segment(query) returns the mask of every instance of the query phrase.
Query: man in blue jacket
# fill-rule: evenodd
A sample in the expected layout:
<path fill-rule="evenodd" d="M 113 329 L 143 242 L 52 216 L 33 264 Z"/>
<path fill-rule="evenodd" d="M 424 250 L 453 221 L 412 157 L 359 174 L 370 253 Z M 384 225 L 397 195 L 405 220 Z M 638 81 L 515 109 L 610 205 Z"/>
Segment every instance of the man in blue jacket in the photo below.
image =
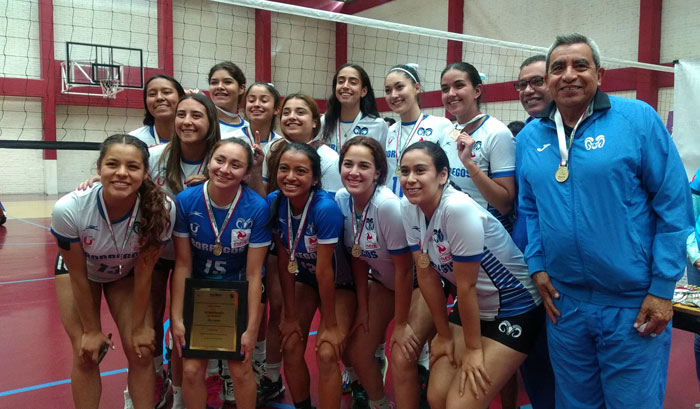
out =
<path fill-rule="evenodd" d="M 597 44 L 579 33 L 557 36 L 547 55 L 547 82 L 553 101 L 518 134 L 516 152 L 521 216 L 526 220 L 528 239 L 525 255 L 531 273 L 543 298 L 549 319 L 547 329 L 550 354 L 555 374 L 557 408 L 662 408 L 671 340 L 672 297 L 675 283 L 683 274 L 685 241 L 692 229 L 692 211 L 687 179 L 677 150 L 657 113 L 648 105 L 640 101 L 609 96 L 598 89 L 604 77 Z"/>

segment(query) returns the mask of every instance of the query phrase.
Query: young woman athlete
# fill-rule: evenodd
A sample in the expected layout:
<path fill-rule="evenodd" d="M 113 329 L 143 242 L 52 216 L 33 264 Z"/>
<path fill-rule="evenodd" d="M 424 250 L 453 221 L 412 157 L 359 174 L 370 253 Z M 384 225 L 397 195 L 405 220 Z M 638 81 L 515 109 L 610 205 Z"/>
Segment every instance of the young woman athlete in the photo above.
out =
<path fill-rule="evenodd" d="M 146 82 L 143 95 L 144 99 L 145 114 L 143 122 L 144 126 L 136 129 L 129 133 L 150 146 L 166 143 L 170 140 L 174 131 L 174 127 L 175 109 L 179 100 L 185 93 L 183 87 L 173 78 L 164 74 L 158 74 L 153 76 Z"/>

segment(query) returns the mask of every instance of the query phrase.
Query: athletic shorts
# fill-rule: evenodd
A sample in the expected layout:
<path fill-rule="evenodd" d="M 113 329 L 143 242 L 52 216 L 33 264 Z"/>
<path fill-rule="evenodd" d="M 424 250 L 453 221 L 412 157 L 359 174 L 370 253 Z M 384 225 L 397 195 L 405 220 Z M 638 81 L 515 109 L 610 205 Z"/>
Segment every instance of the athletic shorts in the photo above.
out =
<path fill-rule="evenodd" d="M 498 318 L 491 321 L 480 320 L 481 335 L 494 340 L 521 353 L 528 354 L 533 347 L 536 341 L 542 326 L 545 322 L 544 317 L 545 312 L 543 304 L 523 314 L 514 316 Z M 458 303 L 455 301 L 454 308 L 448 318 L 449 322 L 461 326 L 462 324 L 458 308 Z"/>
<path fill-rule="evenodd" d="M 154 267 L 154 271 L 163 271 L 168 273 L 169 275 L 174 269 L 175 262 L 176 261 L 163 258 L 159 258 Z"/>
<path fill-rule="evenodd" d="M 333 264 L 335 288 L 355 291 L 355 286 L 350 264 L 350 257 L 343 245 L 337 245 L 334 250 Z M 311 286 L 318 291 L 318 282 L 315 274 L 300 272 L 295 275 L 295 281 Z"/>
<path fill-rule="evenodd" d="M 372 270 L 370 267 L 368 278 L 370 280 L 378 283 L 383 285 L 383 283 L 377 278 L 372 274 Z M 414 267 L 413 274 L 413 287 L 411 288 L 415 289 L 419 288 L 417 276 Z"/>

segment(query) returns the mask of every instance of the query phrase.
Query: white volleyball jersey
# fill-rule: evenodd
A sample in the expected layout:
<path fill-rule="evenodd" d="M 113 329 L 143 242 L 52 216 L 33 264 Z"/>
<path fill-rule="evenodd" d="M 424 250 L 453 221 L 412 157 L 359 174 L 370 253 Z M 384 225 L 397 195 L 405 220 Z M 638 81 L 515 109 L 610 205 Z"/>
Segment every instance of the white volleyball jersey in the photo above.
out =
<path fill-rule="evenodd" d="M 344 220 L 344 234 L 343 239 L 345 247 L 350 251 L 355 242 L 355 237 L 359 236 L 359 243 L 362 253 L 361 258 L 372 268 L 372 275 L 388 289 L 395 290 L 395 266 L 390 255 L 404 253 L 410 251 L 407 244 L 405 231 L 401 220 L 400 199 L 385 186 L 378 186 L 368 205 L 366 218 L 361 214 L 353 216 L 351 197 L 345 188 L 336 193 L 335 199 L 343 214 Z M 353 233 L 353 222 L 355 225 Z"/>
<path fill-rule="evenodd" d="M 222 232 L 220 239 L 222 252 L 218 257 L 213 253 L 216 237 L 212 227 L 203 190 L 207 184 L 187 188 L 176 196 L 177 221 L 173 232 L 173 236 L 189 238 L 192 246 L 192 277 L 210 279 L 246 281 L 247 247 L 262 247 L 269 246 L 271 242 L 271 229 L 266 226 L 269 215 L 269 207 L 266 201 L 251 189 L 243 185 L 240 198 L 226 226 L 222 225 L 228 211 L 228 207 L 219 207 L 212 203 L 212 209 L 217 228 Z"/>
<path fill-rule="evenodd" d="M 131 131 L 129 134 L 135 137 L 145 143 L 149 147 L 166 143 L 170 140 L 160 138 L 156 130 L 154 125 L 147 125 Z"/>
<path fill-rule="evenodd" d="M 395 173 L 398 166 L 398 162 L 404 149 L 416 142 L 425 141 L 431 141 L 440 144 L 442 135 L 446 134 L 452 126 L 451 122 L 447 118 L 428 115 L 423 115 L 418 120 L 410 123 L 405 123 L 397 122 L 389 128 L 385 149 L 387 159 L 388 169 L 386 184 L 398 197 L 404 196 L 399 183 L 399 178 Z"/>
<path fill-rule="evenodd" d="M 425 216 L 418 206 L 412 204 L 405 198 L 401 199 L 401 210 L 408 243 L 412 251 L 421 251 L 421 242 L 426 239 L 427 252 L 430 258 L 430 266 L 446 279 L 456 285 L 456 281 L 453 269 L 453 261 L 461 262 L 480 261 L 480 266 L 476 288 L 481 319 L 486 320 L 517 315 L 527 312 L 541 303 L 541 299 L 530 276 L 522 254 L 505 229 L 496 218 L 467 195 L 447 185 L 444 190 L 439 204 L 427 226 Z"/>
<path fill-rule="evenodd" d="M 346 142 L 356 136 L 368 136 L 378 141 L 383 148 L 386 144 L 386 141 L 388 132 L 388 128 L 385 121 L 379 117 L 364 116 L 360 113 L 359 118 L 354 121 L 345 122 L 340 120 L 340 132 L 337 121 L 333 126 L 330 136 L 330 140 L 327 142 L 330 148 L 339 153 Z M 324 125 L 325 117 L 322 117 L 322 129 Z"/>
<path fill-rule="evenodd" d="M 472 159 L 484 173 L 493 179 L 503 177 L 515 177 L 515 139 L 509 129 L 502 122 L 488 115 L 480 126 L 469 135 L 475 140 L 472 152 Z M 456 142 L 450 138 L 449 133 L 456 127 L 452 126 L 442 138 L 441 145 L 449 158 L 450 170 L 450 180 L 456 184 L 463 192 L 467 193 L 484 208 L 488 208 L 488 204 L 476 186 L 471 179 L 469 174 L 459 157 Z"/>
<path fill-rule="evenodd" d="M 114 239 L 112 237 L 106 215 L 101 203 L 102 185 L 98 182 L 91 187 L 83 191 L 76 190 L 60 198 L 54 206 L 52 214 L 51 232 L 59 240 L 71 242 L 80 242 L 85 255 L 88 279 L 95 282 L 106 283 L 114 281 L 128 275 L 132 270 L 140 253 L 139 241 L 140 237 L 134 226 L 141 216 L 137 209 L 133 209 L 121 219 L 112 223 Z M 170 227 L 161 233 L 161 241 L 165 242 L 170 239 L 176 216 L 175 206 L 172 200 L 166 196 L 165 208 L 170 210 Z"/>
<path fill-rule="evenodd" d="M 219 120 L 220 134 L 223 140 L 225 134 L 226 135 L 237 132 L 239 135 L 242 131 L 242 129 L 249 126 L 249 123 L 239 116 L 241 122 L 238 124 L 230 124 L 223 121 Z"/>
<path fill-rule="evenodd" d="M 242 140 L 248 144 L 248 145 L 253 146 L 255 141 L 253 132 L 250 127 L 251 126 L 247 126 L 236 130 L 232 131 L 224 135 L 224 134 L 221 135 L 221 139 L 224 140 L 232 138 L 238 138 Z M 273 140 L 277 136 L 273 130 L 268 137 L 261 136 L 261 138 L 266 138 L 260 140 L 260 147 L 264 150 L 269 141 Z"/>

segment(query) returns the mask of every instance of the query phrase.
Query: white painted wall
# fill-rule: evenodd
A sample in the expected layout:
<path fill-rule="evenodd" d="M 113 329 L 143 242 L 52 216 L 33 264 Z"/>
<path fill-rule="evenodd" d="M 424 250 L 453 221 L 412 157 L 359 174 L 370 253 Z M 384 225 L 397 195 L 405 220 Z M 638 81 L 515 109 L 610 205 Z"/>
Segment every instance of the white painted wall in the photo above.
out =
<path fill-rule="evenodd" d="M 358 16 L 404 24 L 412 25 L 440 30 L 447 30 L 448 0 L 429 1 L 421 0 L 395 0 L 356 14 Z"/>
<path fill-rule="evenodd" d="M 661 48 L 660 57 L 661 62 L 669 62 L 680 59 L 700 56 L 700 23 L 700 2 L 693 0 L 664 0 L 662 14 Z"/>

